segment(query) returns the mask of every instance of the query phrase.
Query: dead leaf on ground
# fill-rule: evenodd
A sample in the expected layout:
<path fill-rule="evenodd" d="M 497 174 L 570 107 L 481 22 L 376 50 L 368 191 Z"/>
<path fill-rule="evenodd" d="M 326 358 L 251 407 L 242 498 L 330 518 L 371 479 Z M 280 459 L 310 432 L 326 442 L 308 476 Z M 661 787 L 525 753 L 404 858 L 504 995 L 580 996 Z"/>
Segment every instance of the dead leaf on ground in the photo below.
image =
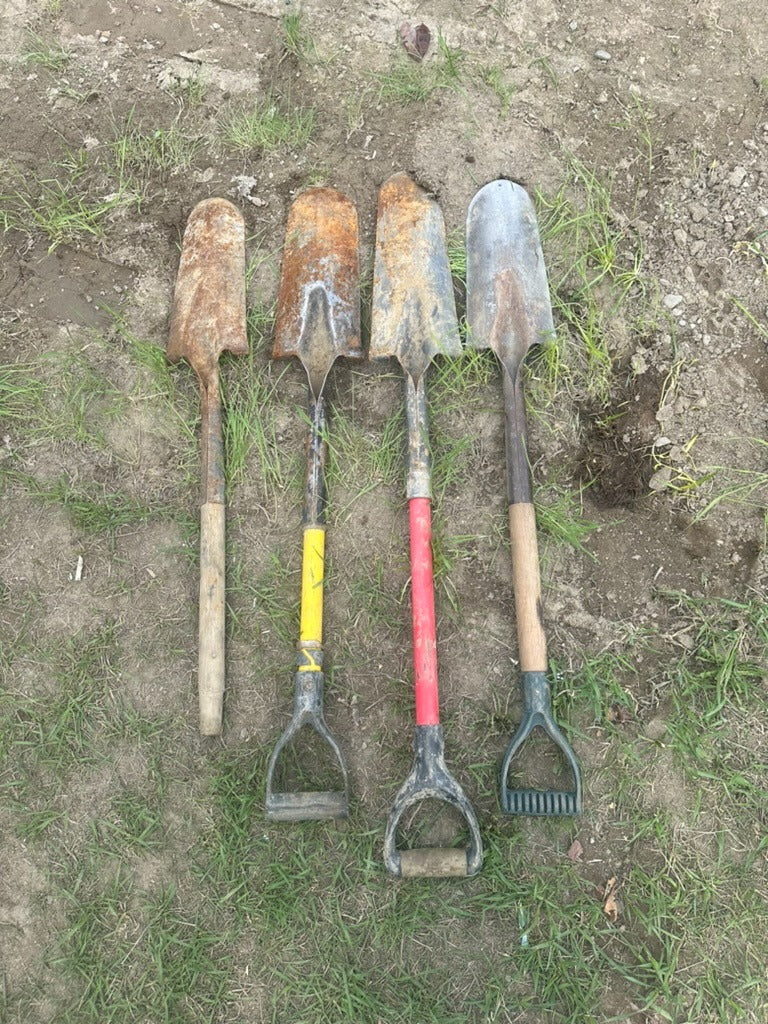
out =
<path fill-rule="evenodd" d="M 573 861 L 579 861 L 583 855 L 584 851 L 583 847 L 579 840 L 575 839 L 567 851 L 567 857 Z"/>
<path fill-rule="evenodd" d="M 421 61 L 426 54 L 430 44 L 431 39 L 431 35 L 430 31 L 426 25 L 422 23 L 414 27 L 407 23 L 403 23 L 400 28 L 400 35 L 405 49 L 408 54 L 415 59 Z"/>
<path fill-rule="evenodd" d="M 613 924 L 617 921 L 619 913 L 619 908 L 616 896 L 619 886 L 618 880 L 616 876 L 612 876 L 606 883 L 603 895 L 603 911 Z"/>

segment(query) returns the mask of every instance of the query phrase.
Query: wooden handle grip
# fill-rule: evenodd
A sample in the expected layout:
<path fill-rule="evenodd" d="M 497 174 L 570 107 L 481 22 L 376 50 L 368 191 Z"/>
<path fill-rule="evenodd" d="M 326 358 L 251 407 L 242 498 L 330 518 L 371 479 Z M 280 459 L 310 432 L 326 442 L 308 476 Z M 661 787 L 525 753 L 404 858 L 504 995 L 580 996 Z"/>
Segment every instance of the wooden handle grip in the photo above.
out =
<path fill-rule="evenodd" d="M 522 671 L 547 671 L 546 641 L 542 619 L 540 575 L 534 506 L 529 503 L 516 503 L 509 506 L 509 516 L 520 667 Z"/>
<path fill-rule="evenodd" d="M 207 736 L 220 735 L 222 728 L 223 702 L 225 679 L 225 505 L 209 501 L 201 506 L 199 625 L 199 668 L 198 673 L 200 733 Z"/>
<path fill-rule="evenodd" d="M 402 851 L 400 855 L 401 873 L 402 878 L 429 877 L 466 877 L 469 873 L 468 868 L 467 851 L 463 849 L 449 848 L 422 848 Z"/>

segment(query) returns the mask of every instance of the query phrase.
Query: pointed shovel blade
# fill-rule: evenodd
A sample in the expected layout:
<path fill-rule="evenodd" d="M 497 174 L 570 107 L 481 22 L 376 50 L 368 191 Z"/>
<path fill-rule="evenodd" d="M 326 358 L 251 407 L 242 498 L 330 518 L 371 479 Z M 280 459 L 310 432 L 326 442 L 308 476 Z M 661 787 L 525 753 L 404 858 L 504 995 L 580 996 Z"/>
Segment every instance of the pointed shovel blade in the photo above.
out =
<path fill-rule="evenodd" d="M 468 345 L 477 349 L 492 348 L 512 377 L 531 346 L 553 337 L 554 327 L 546 272 L 534 206 L 525 188 L 506 180 L 496 180 L 480 189 L 470 204 L 467 220 L 467 307 Z"/>
<path fill-rule="evenodd" d="M 403 172 L 388 179 L 380 189 L 378 207 L 370 351 L 371 358 L 396 357 L 415 382 L 420 378 L 435 355 L 460 356 L 461 348 L 450 267 L 447 253 L 444 222 L 439 206 Z"/>
<path fill-rule="evenodd" d="M 237 208 L 226 199 L 212 198 L 198 203 L 191 213 L 184 233 L 180 263 L 175 287 L 172 317 L 167 348 L 167 358 L 174 363 L 184 357 L 194 368 L 203 384 L 207 384 L 214 373 L 221 352 L 226 350 L 238 355 L 247 354 L 245 282 L 245 238 L 243 218 Z"/>
<path fill-rule="evenodd" d="M 294 201 L 289 214 L 281 273 L 273 353 L 275 358 L 297 356 L 305 367 L 315 399 L 319 397 L 331 366 L 337 357 L 359 358 L 362 354 L 359 333 L 360 310 L 359 283 L 358 225 L 355 207 L 349 199 L 337 190 L 318 186 L 307 191 Z"/>

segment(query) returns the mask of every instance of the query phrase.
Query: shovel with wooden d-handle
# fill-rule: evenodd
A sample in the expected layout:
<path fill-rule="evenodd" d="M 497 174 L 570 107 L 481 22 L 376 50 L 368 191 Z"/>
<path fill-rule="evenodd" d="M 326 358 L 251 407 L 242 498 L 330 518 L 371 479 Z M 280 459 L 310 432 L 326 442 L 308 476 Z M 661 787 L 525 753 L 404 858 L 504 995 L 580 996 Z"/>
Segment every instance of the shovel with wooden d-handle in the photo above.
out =
<path fill-rule="evenodd" d="M 306 369 L 309 387 L 309 436 L 307 446 L 307 470 L 303 511 L 303 547 L 300 634 L 292 720 L 274 748 L 267 771 L 266 810 L 268 818 L 280 820 L 345 819 L 348 812 L 348 773 L 340 748 L 326 726 L 323 713 L 323 661 L 322 638 L 325 519 L 325 402 L 323 392 L 327 376 L 337 357 L 358 358 L 362 355 L 359 336 L 360 301 L 359 290 L 358 222 L 354 204 L 342 194 L 331 188 L 317 187 L 302 194 L 293 202 L 288 219 L 279 290 L 273 354 L 275 358 L 298 356 Z M 311 727 L 331 747 L 341 770 L 343 789 L 336 791 L 275 791 L 276 764 L 285 747 L 305 725 Z"/>
<path fill-rule="evenodd" d="M 405 372 L 407 435 L 407 494 L 409 505 L 416 720 L 413 769 L 395 798 L 386 828 L 384 851 L 385 866 L 395 877 L 464 876 L 475 874 L 482 864 L 482 843 L 476 816 L 465 793 L 445 764 L 443 731 L 439 721 L 435 617 L 431 541 L 431 486 L 425 377 L 434 355 L 459 356 L 461 349 L 443 221 L 439 206 L 403 172 L 388 179 L 379 192 L 370 352 L 372 358 L 396 357 Z M 405 810 L 426 799 L 444 801 L 462 814 L 470 830 L 470 847 L 397 849 L 397 829 Z"/>
<path fill-rule="evenodd" d="M 201 401 L 202 495 L 201 507 L 199 620 L 199 668 L 198 673 L 200 732 L 204 735 L 217 735 L 221 732 L 225 678 L 225 488 L 224 455 L 218 361 L 222 350 L 241 356 L 248 353 L 246 326 L 244 225 L 241 214 L 228 200 L 213 198 L 199 202 L 190 215 L 184 235 L 175 291 L 167 352 L 168 359 L 174 362 L 185 357 L 199 377 Z"/>
<path fill-rule="evenodd" d="M 501 775 L 501 807 L 507 814 L 553 816 L 580 814 L 582 798 L 581 775 L 575 755 L 552 715 L 545 635 L 542 620 L 540 573 L 528 451 L 521 366 L 530 347 L 553 336 L 554 330 L 547 278 L 534 207 L 525 189 L 507 180 L 496 180 L 483 187 L 471 201 L 467 219 L 467 311 L 468 345 L 477 349 L 492 348 L 502 365 L 506 423 L 507 484 L 520 669 L 523 692 L 523 717 L 504 757 Z M 572 774 L 573 789 L 567 790 L 508 787 L 509 765 L 533 730 L 539 726 L 560 749 Z"/>

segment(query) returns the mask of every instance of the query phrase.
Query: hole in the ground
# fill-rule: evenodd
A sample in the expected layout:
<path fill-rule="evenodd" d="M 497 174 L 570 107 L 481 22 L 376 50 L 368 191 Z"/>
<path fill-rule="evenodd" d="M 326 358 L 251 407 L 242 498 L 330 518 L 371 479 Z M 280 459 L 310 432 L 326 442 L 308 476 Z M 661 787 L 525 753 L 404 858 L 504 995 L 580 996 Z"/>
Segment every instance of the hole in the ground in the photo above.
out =
<path fill-rule="evenodd" d="M 661 429 L 656 419 L 663 382 L 660 375 L 651 370 L 643 375 L 632 379 L 622 395 L 617 396 L 612 407 L 607 409 L 588 408 L 582 409 L 582 421 L 585 427 L 585 442 L 579 469 L 582 481 L 590 486 L 590 494 L 597 503 L 608 508 L 632 508 L 649 493 L 649 482 L 653 473 L 652 446 Z"/>

